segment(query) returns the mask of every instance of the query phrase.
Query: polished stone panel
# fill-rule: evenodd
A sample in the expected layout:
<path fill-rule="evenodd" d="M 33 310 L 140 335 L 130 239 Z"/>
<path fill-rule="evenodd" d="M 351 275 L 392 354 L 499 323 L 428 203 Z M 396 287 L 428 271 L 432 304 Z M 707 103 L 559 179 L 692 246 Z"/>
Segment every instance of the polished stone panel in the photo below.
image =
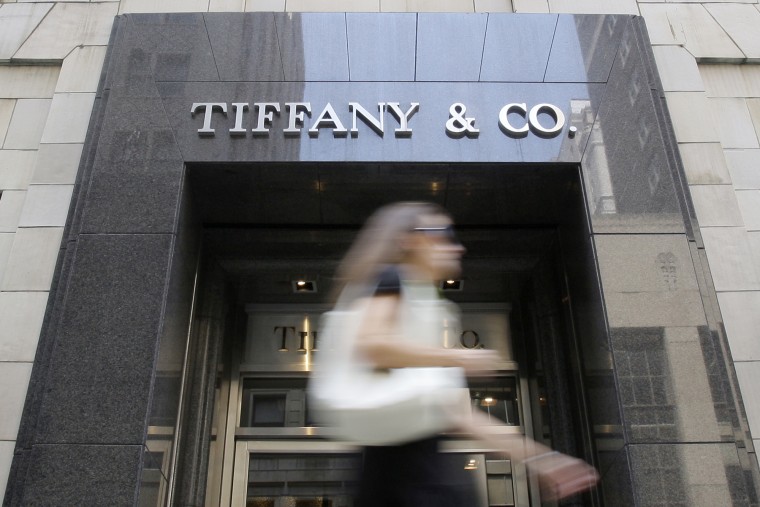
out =
<path fill-rule="evenodd" d="M 17 435 L 27 387 L 31 373 L 32 362 L 16 362 L 2 361 L 0 365 L 0 404 L 3 408 L 3 415 L 0 419 L 0 440 L 14 440 Z"/>
<path fill-rule="evenodd" d="M 651 91 L 644 58 L 630 30 L 626 34 L 620 53 L 610 74 L 610 79 L 605 90 L 605 99 L 600 108 L 582 163 L 588 207 L 594 233 L 623 232 L 680 232 L 684 230 L 683 218 L 673 179 L 673 161 L 668 159 L 665 153 L 665 138 L 658 124 L 657 110 Z M 621 115 L 620 106 L 627 108 L 626 113 Z"/>
<path fill-rule="evenodd" d="M 675 299 L 671 295 L 659 293 L 637 293 L 631 294 L 621 293 L 605 294 L 605 301 L 608 307 L 608 318 L 611 326 L 625 327 L 672 326 L 695 325 L 705 325 L 704 311 L 700 308 L 701 296 L 697 290 L 681 292 L 679 299 Z"/>
<path fill-rule="evenodd" d="M 307 14 L 291 13 L 276 13 L 275 17 L 277 34 L 286 81 L 348 81 L 349 77 L 345 14 L 335 13 L 311 13 Z"/>
<path fill-rule="evenodd" d="M 274 14 L 248 15 L 229 14 L 221 15 L 205 16 L 205 22 L 219 76 L 222 81 L 280 81 L 284 79 L 281 54 L 278 45 L 269 43 L 277 38 Z M 237 44 L 230 45 L 229 40 L 241 41 Z"/>
<path fill-rule="evenodd" d="M 605 292 L 635 293 L 640 292 L 676 292 L 684 290 L 697 290 L 698 288 L 687 243 L 682 235 L 596 235 L 595 240 Z"/>
<path fill-rule="evenodd" d="M 636 489 L 637 505 L 685 505 L 697 507 L 713 507 L 719 505 L 748 505 L 751 497 L 735 445 L 731 443 L 721 444 L 641 445 L 632 445 L 629 449 Z"/>
<path fill-rule="evenodd" d="M 607 82 L 612 65 L 618 50 L 618 44 L 630 22 L 630 17 L 624 16 L 560 15 L 557 24 L 544 82 Z"/>
<path fill-rule="evenodd" d="M 165 127 L 166 119 L 164 115 L 154 113 L 164 109 L 159 100 L 141 98 L 119 99 L 111 98 L 108 105 L 110 113 L 103 124 L 86 201 L 82 206 L 81 226 L 84 232 L 173 232 L 183 168 L 181 156 L 175 144 L 172 132 Z M 173 201 L 175 207 L 166 205 Z"/>
<path fill-rule="evenodd" d="M 730 393 L 721 382 L 719 369 L 723 367 L 722 361 L 711 361 L 717 357 L 711 341 L 703 329 L 684 327 L 666 328 L 619 328 L 611 331 L 619 390 L 627 441 L 640 443 L 691 442 L 712 442 L 718 440 L 731 440 L 738 428 L 734 428 Z"/>
<path fill-rule="evenodd" d="M 683 143 L 678 145 L 681 156 L 687 181 L 691 185 L 709 184 L 707 185 L 732 184 L 732 179 L 728 169 L 723 149 L 719 143 Z"/>
<path fill-rule="evenodd" d="M 130 17 L 132 26 L 129 32 L 131 52 L 143 51 L 150 55 L 145 63 L 149 64 L 148 70 L 152 70 L 152 76 L 157 81 L 217 81 L 220 77 L 215 64 L 214 56 L 205 27 L 203 14 L 168 14 L 155 16 L 136 14 Z"/>
<path fill-rule="evenodd" d="M 354 81 L 415 81 L 415 42 L 417 34 L 417 16 L 412 13 L 389 14 L 381 16 L 370 14 L 346 14 L 350 79 Z"/>
<path fill-rule="evenodd" d="M 37 157 L 37 152 L 33 151 L 19 150 L 0 150 L 0 191 L 13 189 L 16 190 L 25 190 L 28 186 L 32 177 L 33 171 Z"/>
<path fill-rule="evenodd" d="M 183 166 L 179 162 L 156 160 L 149 160 L 141 163 L 116 163 L 106 168 L 101 166 L 95 175 L 87 194 L 87 202 L 83 208 L 81 228 L 83 232 L 100 233 L 169 232 L 173 231 L 176 218 L 176 208 L 179 198 Z"/>
<path fill-rule="evenodd" d="M 49 505 L 52 498 L 57 505 L 125 505 L 132 505 L 136 504 L 139 478 L 139 461 L 143 446 L 130 445 L 37 445 L 32 448 L 27 475 L 22 505 Z M 55 481 L 50 481 L 49 477 L 56 477 Z"/>
<path fill-rule="evenodd" d="M 736 189 L 760 189 L 760 149 L 742 149 L 740 150 L 725 150 L 725 157 L 732 183 Z"/>
<path fill-rule="evenodd" d="M 51 103 L 51 99 L 19 99 L 16 103 L 3 146 L 4 149 L 37 149 L 39 143 L 42 136 Z"/>
<path fill-rule="evenodd" d="M 0 31 L 3 35 L 0 39 L 0 61 L 9 61 L 18 49 L 50 10 L 54 4 L 50 3 L 36 3 L 32 4 L 5 4 L 0 7 Z"/>
<path fill-rule="evenodd" d="M 480 76 L 484 40 L 488 15 L 484 14 L 475 14 L 467 16 L 452 14 L 433 15 L 421 13 L 418 18 L 416 77 L 417 81 L 478 81 Z"/>
<path fill-rule="evenodd" d="M 41 405 L 36 442 L 61 443 L 142 444 L 148 407 L 146 393 L 150 392 L 156 351 L 155 338 L 160 326 L 163 300 L 168 276 L 168 257 L 171 246 L 171 236 L 167 235 L 84 235 L 79 237 L 70 279 L 67 285 L 67 298 L 59 326 L 51 364 Z"/>
<path fill-rule="evenodd" d="M 483 53 L 483 59 L 480 75 L 480 81 L 493 81 L 542 82 L 544 77 L 557 21 L 557 16 L 516 17 L 506 16 L 489 16 Z"/>
<path fill-rule="evenodd" d="M 688 243 L 682 235 L 596 235 L 595 241 L 610 328 L 611 340 L 628 442 L 716 441 L 733 434 L 731 413 L 727 410 L 724 383 L 721 379 L 722 354 L 708 330 Z"/>
<path fill-rule="evenodd" d="M 112 98 L 108 102 L 108 116 L 104 119 L 98 141 L 96 156 L 98 160 L 122 162 L 142 162 L 148 160 L 158 160 L 162 161 L 181 160 L 181 153 L 172 139 L 167 118 L 162 109 L 162 104 L 159 99 L 142 97 Z M 129 131 L 130 126 L 139 127 L 138 131 L 133 133 Z M 189 108 L 184 112 L 189 116 Z"/>

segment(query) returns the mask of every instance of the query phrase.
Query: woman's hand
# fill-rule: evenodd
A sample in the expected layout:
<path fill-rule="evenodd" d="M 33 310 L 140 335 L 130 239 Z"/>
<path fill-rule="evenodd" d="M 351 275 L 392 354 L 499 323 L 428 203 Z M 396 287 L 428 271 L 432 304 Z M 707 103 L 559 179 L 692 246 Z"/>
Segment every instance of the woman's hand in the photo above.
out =
<path fill-rule="evenodd" d="M 580 493 L 593 487 L 599 480 L 598 472 L 591 466 L 581 460 L 555 451 L 532 457 L 524 461 L 530 472 L 538 476 L 543 498 L 550 500 L 556 500 Z"/>
<path fill-rule="evenodd" d="M 481 349 L 474 350 L 466 349 L 448 349 L 447 352 L 449 353 L 453 366 L 457 366 L 463 368 L 467 374 L 480 374 L 490 372 L 496 370 L 499 366 L 499 364 L 502 359 L 496 351 Z"/>

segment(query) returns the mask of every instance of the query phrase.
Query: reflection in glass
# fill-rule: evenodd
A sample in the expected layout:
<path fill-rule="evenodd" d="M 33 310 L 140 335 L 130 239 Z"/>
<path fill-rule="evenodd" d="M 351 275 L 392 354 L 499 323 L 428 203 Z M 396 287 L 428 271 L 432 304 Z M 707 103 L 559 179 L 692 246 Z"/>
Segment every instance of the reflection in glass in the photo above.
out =
<path fill-rule="evenodd" d="M 286 403 L 286 394 L 251 394 L 249 397 L 247 412 L 244 412 L 246 419 L 251 427 L 281 427 L 285 425 Z"/>
<path fill-rule="evenodd" d="M 138 507 L 155 507 L 163 504 L 167 482 L 164 468 L 167 456 L 165 452 L 150 449 L 150 440 L 147 447 L 144 450 L 144 459 L 138 503 Z"/>
<path fill-rule="evenodd" d="M 520 422 L 518 403 L 517 383 L 515 377 L 501 377 L 496 379 L 474 379 L 470 381 L 470 395 L 472 408 L 485 412 L 494 423 L 504 423 L 508 425 L 519 426 Z"/>
<path fill-rule="evenodd" d="M 243 378 L 243 384 L 239 427 L 300 427 L 313 425 L 309 419 L 306 395 L 306 377 L 301 378 Z"/>
<path fill-rule="evenodd" d="M 358 454 L 258 454 L 252 455 L 249 463 L 248 480 L 247 507 L 353 507 L 352 493 L 354 492 L 361 460 Z"/>

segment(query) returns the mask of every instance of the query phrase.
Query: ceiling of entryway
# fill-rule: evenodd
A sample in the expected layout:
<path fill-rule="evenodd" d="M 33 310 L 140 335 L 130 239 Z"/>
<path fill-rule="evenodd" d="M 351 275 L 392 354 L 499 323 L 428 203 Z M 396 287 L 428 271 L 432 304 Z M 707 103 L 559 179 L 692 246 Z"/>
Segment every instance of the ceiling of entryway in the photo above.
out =
<path fill-rule="evenodd" d="M 517 297 L 541 258 L 555 255 L 558 250 L 557 226 L 583 219 L 577 168 L 572 167 L 437 165 L 408 165 L 366 164 L 358 165 L 219 165 L 188 168 L 194 207 L 204 225 L 204 251 L 218 260 L 236 286 L 240 301 L 264 303 L 325 302 L 329 292 L 334 270 L 367 216 L 378 207 L 390 202 L 408 200 L 438 202 L 453 214 L 461 240 L 467 249 L 463 265 L 464 290 L 448 294 L 457 301 L 511 301 Z M 291 282 L 299 277 L 317 281 L 318 294 L 294 294 Z"/>

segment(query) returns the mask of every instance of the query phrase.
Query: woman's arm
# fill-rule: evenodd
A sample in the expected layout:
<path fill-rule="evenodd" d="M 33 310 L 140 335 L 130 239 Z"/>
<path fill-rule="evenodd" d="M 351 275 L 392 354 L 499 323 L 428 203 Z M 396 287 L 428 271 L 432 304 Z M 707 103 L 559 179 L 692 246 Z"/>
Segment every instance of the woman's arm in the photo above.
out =
<path fill-rule="evenodd" d="M 399 333 L 396 325 L 400 302 L 399 294 L 386 294 L 363 299 L 356 303 L 365 316 L 357 342 L 357 351 L 379 368 L 426 367 L 438 366 L 445 367 L 463 367 L 469 374 L 493 370 L 497 366 L 498 356 L 494 351 L 482 350 L 449 349 L 423 346 L 407 343 Z M 487 447 L 505 455 L 518 462 L 523 461 L 530 471 L 538 475 L 545 499 L 558 499 L 584 491 L 594 486 L 599 477 L 595 469 L 583 461 L 551 450 L 550 448 L 522 435 L 506 435 L 493 430 L 494 426 L 486 416 L 478 411 L 458 411 L 449 415 L 452 421 L 457 421 L 457 431 L 462 431 L 482 441 Z"/>
<path fill-rule="evenodd" d="M 396 294 L 373 296 L 359 300 L 355 304 L 360 306 L 356 309 L 363 312 L 364 316 L 357 342 L 357 351 L 379 368 L 426 367 L 460 367 L 471 373 L 494 370 L 499 360 L 497 352 L 485 350 L 446 349 L 442 347 L 432 347 L 408 343 L 398 332 L 397 319 L 401 297 Z"/>

